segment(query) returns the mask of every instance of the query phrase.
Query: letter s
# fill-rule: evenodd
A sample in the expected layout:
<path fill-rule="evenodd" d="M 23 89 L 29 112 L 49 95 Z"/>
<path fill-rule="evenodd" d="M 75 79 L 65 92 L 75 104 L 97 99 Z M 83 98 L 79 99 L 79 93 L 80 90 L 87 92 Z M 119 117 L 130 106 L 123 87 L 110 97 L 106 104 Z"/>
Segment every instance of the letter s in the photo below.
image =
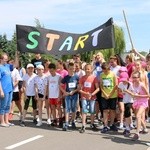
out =
<path fill-rule="evenodd" d="M 25 46 L 29 49 L 33 49 L 37 47 L 38 45 L 38 41 L 37 40 L 33 38 L 33 34 L 34 35 L 40 36 L 40 33 L 36 31 L 33 31 L 29 33 L 28 38 L 33 44 L 28 44 Z"/>

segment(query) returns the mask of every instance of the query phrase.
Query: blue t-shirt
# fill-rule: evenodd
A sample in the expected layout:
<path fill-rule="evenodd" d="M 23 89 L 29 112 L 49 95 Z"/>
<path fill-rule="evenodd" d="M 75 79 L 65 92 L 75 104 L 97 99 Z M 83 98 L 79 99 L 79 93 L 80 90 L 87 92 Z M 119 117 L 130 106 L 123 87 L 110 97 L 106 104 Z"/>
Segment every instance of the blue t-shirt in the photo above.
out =
<path fill-rule="evenodd" d="M 78 88 L 77 87 L 79 81 L 79 77 L 75 74 L 72 76 L 68 76 L 70 75 L 65 76 L 62 80 L 61 83 L 66 84 L 66 92 L 70 92 Z"/>
<path fill-rule="evenodd" d="M 150 72 L 148 72 L 147 77 L 148 77 L 149 87 L 149 94 L 150 92 Z"/>
<path fill-rule="evenodd" d="M 98 62 L 95 63 L 95 67 L 93 73 L 97 78 L 99 82 L 100 80 L 100 76 L 102 72 L 101 64 Z"/>
<path fill-rule="evenodd" d="M 4 93 L 8 93 L 12 91 L 13 91 L 13 83 L 11 75 L 10 66 L 9 64 L 4 64 L 6 65 L 0 65 L 0 80 L 2 88 Z"/>

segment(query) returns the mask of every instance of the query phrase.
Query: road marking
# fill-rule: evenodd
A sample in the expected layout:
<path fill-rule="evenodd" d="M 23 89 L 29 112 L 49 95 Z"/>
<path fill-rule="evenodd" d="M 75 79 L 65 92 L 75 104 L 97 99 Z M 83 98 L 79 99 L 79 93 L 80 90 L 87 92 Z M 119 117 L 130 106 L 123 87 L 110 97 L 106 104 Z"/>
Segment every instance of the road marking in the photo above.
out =
<path fill-rule="evenodd" d="M 147 146 L 150 146 L 150 143 L 146 143 Z"/>
<path fill-rule="evenodd" d="M 43 137 L 43 135 L 37 135 L 37 136 L 30 138 L 26 140 L 20 142 L 7 147 L 4 148 L 6 149 L 13 149 L 20 146 L 33 141 Z"/>

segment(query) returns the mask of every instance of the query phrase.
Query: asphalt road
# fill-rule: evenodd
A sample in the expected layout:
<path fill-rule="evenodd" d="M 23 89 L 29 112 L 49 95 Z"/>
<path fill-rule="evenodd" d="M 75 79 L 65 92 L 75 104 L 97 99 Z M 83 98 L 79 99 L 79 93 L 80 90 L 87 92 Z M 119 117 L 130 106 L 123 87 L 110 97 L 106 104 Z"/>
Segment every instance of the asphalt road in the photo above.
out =
<path fill-rule="evenodd" d="M 47 149 L 56 150 L 109 150 L 122 150 L 120 149 L 127 150 L 150 150 L 150 147 L 145 144 L 149 142 L 150 142 L 150 134 L 142 135 L 140 140 L 135 142 L 131 140 L 132 135 L 128 138 L 123 136 L 122 133 L 124 131 L 114 132 L 110 132 L 107 134 L 101 134 L 100 131 L 96 132 L 91 131 L 89 127 L 89 124 L 87 124 L 87 128 L 85 133 L 83 134 L 79 133 L 78 129 L 79 130 L 81 126 L 81 123 L 76 123 L 77 129 L 77 130 L 62 131 L 62 129 L 54 127 L 47 126 L 46 121 L 45 119 L 45 121 L 41 127 L 36 127 L 32 122 L 32 117 L 29 113 L 27 116 L 27 125 L 28 126 L 24 127 L 19 126 L 18 116 L 14 114 L 14 118 L 12 122 L 15 123 L 15 126 L 7 128 L 3 127 L 0 127 L 0 150 L 8 149 L 19 150 L 49 150 Z M 149 131 L 150 133 L 150 124 L 148 124 Z M 97 124 L 99 129 L 102 127 L 98 124 Z M 133 133 L 136 131 L 134 130 L 131 132 Z"/>

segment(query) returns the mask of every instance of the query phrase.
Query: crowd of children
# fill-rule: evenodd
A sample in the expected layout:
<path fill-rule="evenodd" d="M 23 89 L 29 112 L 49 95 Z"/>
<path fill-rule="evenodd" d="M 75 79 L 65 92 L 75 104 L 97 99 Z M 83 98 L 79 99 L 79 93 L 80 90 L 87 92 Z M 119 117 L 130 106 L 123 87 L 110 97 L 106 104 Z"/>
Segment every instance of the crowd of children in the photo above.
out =
<path fill-rule="evenodd" d="M 100 119 L 103 123 L 103 127 L 100 133 L 104 134 L 110 131 L 118 131 L 118 129 L 124 129 L 123 134 L 125 136 L 130 136 L 130 132 L 133 128 L 137 128 L 132 139 L 137 141 L 140 137 L 140 133 L 148 133 L 148 130 L 146 126 L 146 121 L 149 117 L 149 100 L 150 64 L 150 55 L 144 57 L 135 50 L 131 53 L 127 54 L 124 63 L 119 55 L 111 56 L 107 63 L 105 60 L 101 52 L 94 55 L 90 63 L 82 62 L 80 59 L 80 55 L 74 55 L 73 59 L 66 62 L 57 59 L 56 63 L 51 63 L 47 60 L 43 61 L 40 56 L 40 54 L 36 54 L 37 59 L 32 60 L 32 63 L 27 64 L 26 69 L 21 73 L 22 68 L 14 65 L 14 68 L 11 73 L 13 89 L 12 98 L 9 115 L 13 114 L 14 100 L 20 112 L 20 117 L 19 121 L 21 126 L 26 126 L 26 116 L 30 102 L 32 99 L 33 117 L 33 121 L 37 127 L 42 126 L 42 112 L 45 107 L 47 111 L 47 124 L 53 126 L 60 126 L 65 132 L 70 128 L 69 124 L 71 121 L 71 127 L 74 131 L 76 128 L 76 117 L 81 117 L 82 121 L 82 125 L 79 132 L 83 134 L 86 130 L 86 118 L 89 113 L 91 120 L 90 128 L 94 131 L 98 131 L 97 127 L 94 123 L 94 119 L 100 114 Z M 0 82 L 1 80 L 0 89 L 0 114 L 1 126 L 6 127 L 15 125 L 7 121 L 4 123 L 4 109 L 6 109 L 8 114 L 8 109 L 4 108 L 2 101 L 5 96 L 5 88 L 2 80 L 4 80 L 3 75 L 5 73 L 3 59 L 6 54 L 1 56 L 0 73 Z M 139 55 L 139 59 L 135 61 L 133 54 Z M 24 99 L 24 106 L 22 106 L 21 99 Z M 116 119 L 120 123 L 117 127 Z M 133 118 L 136 123 L 133 127 Z M 116 110 L 120 109 L 118 114 Z M 38 118 L 37 115 L 37 109 L 38 111 Z M 11 88 L 9 92 L 10 95 Z"/>

